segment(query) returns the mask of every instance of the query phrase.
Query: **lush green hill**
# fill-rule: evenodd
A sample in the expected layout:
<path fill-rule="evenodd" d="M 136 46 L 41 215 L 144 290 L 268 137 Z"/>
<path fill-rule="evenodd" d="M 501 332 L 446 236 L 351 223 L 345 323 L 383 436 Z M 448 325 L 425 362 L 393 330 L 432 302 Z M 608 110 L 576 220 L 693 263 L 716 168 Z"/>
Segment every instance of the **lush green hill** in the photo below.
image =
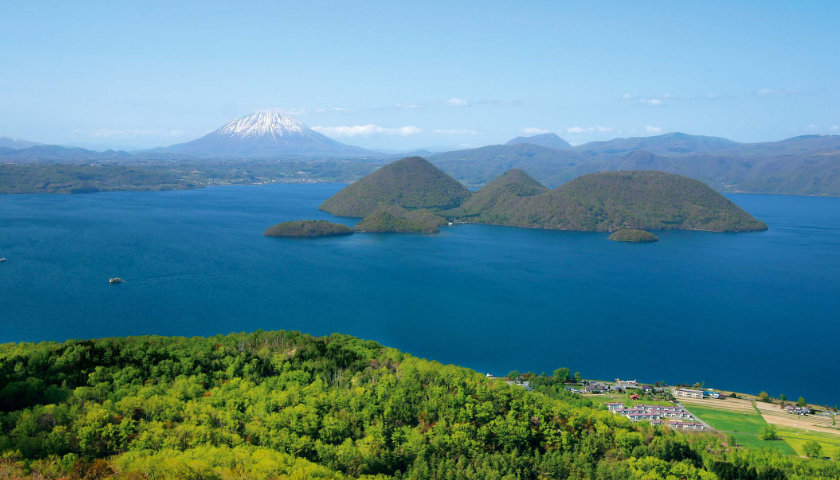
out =
<path fill-rule="evenodd" d="M 619 242 L 640 243 L 648 243 L 655 242 L 659 239 L 657 236 L 649 232 L 643 230 L 629 229 L 624 229 L 613 232 L 608 239 Z"/>
<path fill-rule="evenodd" d="M 341 335 L 314 337 L 293 332 L 261 332 L 201 338 L 134 337 L 83 341 L 0 344 L 0 453 L 0 478 L 247 479 L 371 478 L 436 479 L 682 479 L 826 479 L 840 476 L 840 463 L 725 447 L 719 437 L 707 434 L 682 435 L 662 427 L 631 423 L 628 419 L 587 406 L 588 402 L 564 391 L 561 384 L 547 385 L 552 377 L 539 377 L 542 395 L 466 369 L 423 360 L 377 344 Z"/>
<path fill-rule="evenodd" d="M 353 229 L 345 225 L 330 222 L 323 220 L 299 220 L 279 223 L 265 230 L 264 235 L 274 237 L 288 237 L 305 238 L 329 236 L 349 235 L 353 233 Z"/>
<path fill-rule="evenodd" d="M 746 231 L 765 230 L 766 226 L 733 203 L 701 182 L 683 176 L 654 171 L 623 171 L 592 174 L 577 178 L 553 190 L 535 195 L 520 197 L 507 196 L 504 203 L 496 204 L 485 210 L 461 211 L 463 221 L 535 228 L 592 231 L 609 231 L 628 228 L 641 229 L 682 229 L 716 231 Z"/>
<path fill-rule="evenodd" d="M 439 232 L 439 226 L 448 224 L 445 219 L 425 209 L 409 211 L 397 206 L 393 205 L 380 207 L 364 218 L 354 227 L 357 232 L 380 233 L 421 233 L 434 234 Z"/>
<path fill-rule="evenodd" d="M 361 217 L 369 215 L 381 205 L 395 205 L 408 209 L 445 209 L 455 207 L 470 195 L 469 191 L 461 184 L 421 157 L 407 157 L 377 170 L 345 188 L 329 198 L 320 206 L 321 210 L 340 216 Z"/>
<path fill-rule="evenodd" d="M 446 215 L 470 222 L 494 224 L 504 224 L 507 220 L 510 213 L 522 205 L 522 198 L 539 194 L 548 191 L 546 188 L 523 171 L 519 169 L 512 169 L 483 187 L 462 203 L 458 208 L 445 212 Z"/>

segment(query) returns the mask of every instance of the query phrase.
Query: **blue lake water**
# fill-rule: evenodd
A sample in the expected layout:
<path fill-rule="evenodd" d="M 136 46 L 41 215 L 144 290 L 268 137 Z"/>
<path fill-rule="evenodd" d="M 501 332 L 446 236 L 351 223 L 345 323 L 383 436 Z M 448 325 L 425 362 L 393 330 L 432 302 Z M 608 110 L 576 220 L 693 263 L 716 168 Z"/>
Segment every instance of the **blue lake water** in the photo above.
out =
<path fill-rule="evenodd" d="M 321 201 L 343 186 L 333 184 L 226 187 L 174 192 L 121 192 L 86 195 L 0 195 L 0 256 L 9 259 L 0 265 L 0 342 L 49 340 L 141 334 L 204 335 L 261 329 L 291 329 L 317 334 L 340 332 L 378 341 L 419 356 L 500 374 L 513 370 L 541 372 L 565 365 L 589 378 L 637 378 L 641 381 L 693 382 L 754 393 L 761 390 L 831 404 L 839 403 L 840 327 L 840 199 L 747 195 L 732 196 L 734 201 L 770 225 L 766 233 L 661 232 L 659 243 L 638 245 L 610 242 L 606 234 L 531 230 L 477 225 L 457 225 L 436 236 L 369 234 L 309 240 L 262 238 L 264 228 L 284 220 L 333 217 L 316 210 Z M 108 285 L 108 277 L 123 276 L 125 284 Z"/>

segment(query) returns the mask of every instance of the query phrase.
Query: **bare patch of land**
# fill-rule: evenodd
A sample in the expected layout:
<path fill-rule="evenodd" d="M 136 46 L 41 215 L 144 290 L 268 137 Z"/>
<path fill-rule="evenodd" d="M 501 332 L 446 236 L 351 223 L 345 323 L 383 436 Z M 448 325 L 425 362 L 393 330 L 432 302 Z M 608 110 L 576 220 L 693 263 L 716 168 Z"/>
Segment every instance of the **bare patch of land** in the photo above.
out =
<path fill-rule="evenodd" d="M 813 431 L 827 433 L 840 436 L 840 429 L 833 425 L 831 416 L 815 415 L 794 415 L 786 412 L 779 404 L 762 402 L 755 402 L 762 416 L 768 423 L 783 426 L 798 428 Z"/>

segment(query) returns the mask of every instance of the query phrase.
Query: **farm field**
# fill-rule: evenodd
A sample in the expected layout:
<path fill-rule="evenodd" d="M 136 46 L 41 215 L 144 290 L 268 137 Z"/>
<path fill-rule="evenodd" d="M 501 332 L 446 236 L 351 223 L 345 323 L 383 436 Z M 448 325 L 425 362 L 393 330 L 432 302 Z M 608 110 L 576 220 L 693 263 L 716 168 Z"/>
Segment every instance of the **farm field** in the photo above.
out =
<path fill-rule="evenodd" d="M 761 402 L 756 402 L 756 406 L 759 410 L 767 422 L 775 425 L 798 428 L 836 436 L 840 441 L 840 428 L 833 424 L 831 417 L 816 415 L 801 416 L 789 414 L 777 404 Z"/>
<path fill-rule="evenodd" d="M 767 441 L 759 439 L 759 432 L 767 423 L 761 415 L 750 406 L 749 411 L 740 402 L 722 401 L 705 401 L 709 406 L 702 405 L 703 400 L 692 402 L 681 402 L 684 407 L 699 418 L 721 433 L 734 436 L 737 442 L 747 448 L 770 448 L 786 454 L 795 455 L 796 451 L 785 441 Z"/>
<path fill-rule="evenodd" d="M 821 445 L 823 456 L 832 458 L 836 460 L 840 460 L 840 436 L 836 435 L 783 426 L 777 426 L 777 434 L 785 440 L 796 452 L 799 456 L 805 456 L 803 447 L 807 441 L 816 441 Z"/>

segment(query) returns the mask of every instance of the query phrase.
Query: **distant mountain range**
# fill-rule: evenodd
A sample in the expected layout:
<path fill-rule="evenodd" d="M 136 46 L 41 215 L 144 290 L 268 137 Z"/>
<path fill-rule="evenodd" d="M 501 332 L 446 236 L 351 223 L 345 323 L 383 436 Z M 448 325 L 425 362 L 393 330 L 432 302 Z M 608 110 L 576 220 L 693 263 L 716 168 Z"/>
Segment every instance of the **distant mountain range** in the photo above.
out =
<path fill-rule="evenodd" d="M 823 195 L 840 196 L 840 135 L 813 135 L 796 137 L 776 142 L 740 143 L 722 138 L 670 133 L 652 137 L 624 138 L 601 142 L 592 142 L 567 149 L 555 149 L 517 140 L 516 144 L 496 145 L 443 153 L 427 157 L 432 163 L 466 184 L 476 186 L 485 184 L 511 168 L 523 169 L 541 183 L 550 186 L 557 186 L 584 174 L 602 171 L 627 170 L 657 170 L 689 176 L 700 180 L 721 191 L 805 195 Z"/>
<path fill-rule="evenodd" d="M 741 143 L 718 137 L 691 135 L 677 132 L 648 137 L 620 138 L 572 146 L 554 133 L 514 138 L 505 144 L 427 155 L 430 161 L 463 183 L 472 186 L 483 185 L 512 168 L 522 169 L 542 184 L 553 187 L 584 174 L 602 171 L 638 169 L 654 169 L 696 178 L 721 191 L 783 194 L 840 196 L 840 135 L 806 135 L 775 142 Z M 241 117 L 194 141 L 145 151 L 129 152 L 108 150 L 103 152 L 74 147 L 38 144 L 30 141 L 0 137 L 0 163 L 76 163 L 133 162 L 208 161 L 277 160 L 303 162 L 315 159 L 332 159 L 338 161 L 361 159 L 385 162 L 398 157 L 394 154 L 375 152 L 337 142 L 307 127 L 303 123 L 274 111 L 263 111 Z M 337 164 L 329 176 L 332 181 L 342 178 L 341 165 Z"/>
<path fill-rule="evenodd" d="M 387 158 L 392 156 L 337 142 L 311 129 L 301 122 L 278 112 L 269 110 L 257 112 L 237 119 L 200 138 L 189 142 L 147 150 L 131 152 L 109 150 L 97 151 L 76 147 L 40 144 L 23 140 L 0 137 L 0 160 L 18 163 L 45 162 L 61 162 L 173 160 L 207 159 L 218 160 L 247 159 L 261 159 L 287 157 L 298 160 L 302 158 L 360 158 L 364 157 Z"/>
<path fill-rule="evenodd" d="M 21 149 L 28 148 L 39 144 L 33 142 L 2 136 L 0 136 L 0 149 Z"/>

